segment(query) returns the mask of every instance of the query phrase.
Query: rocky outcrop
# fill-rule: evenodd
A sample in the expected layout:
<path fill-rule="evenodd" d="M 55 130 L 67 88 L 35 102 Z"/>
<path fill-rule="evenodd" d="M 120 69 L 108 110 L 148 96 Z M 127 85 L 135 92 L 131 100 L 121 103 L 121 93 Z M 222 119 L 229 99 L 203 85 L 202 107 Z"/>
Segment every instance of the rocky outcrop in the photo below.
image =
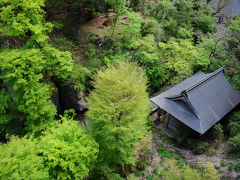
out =
<path fill-rule="evenodd" d="M 78 91 L 76 90 L 72 87 L 67 85 L 63 82 L 59 80 L 54 80 L 55 83 L 58 89 L 58 95 L 55 95 L 55 99 L 59 99 L 59 103 L 57 100 L 53 100 L 53 102 L 62 112 L 67 109 L 73 109 L 78 112 L 80 112 L 86 110 L 86 104 L 84 96 L 84 94 L 82 91 Z"/>

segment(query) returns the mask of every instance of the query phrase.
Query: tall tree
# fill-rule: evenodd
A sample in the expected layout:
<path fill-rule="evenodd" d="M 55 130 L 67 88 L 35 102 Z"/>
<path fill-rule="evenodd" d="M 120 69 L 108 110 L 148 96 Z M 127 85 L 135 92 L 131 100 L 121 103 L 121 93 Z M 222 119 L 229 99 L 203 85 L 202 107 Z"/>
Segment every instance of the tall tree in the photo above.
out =
<path fill-rule="evenodd" d="M 95 168 L 95 174 L 94 178 L 104 177 L 106 179 L 115 179 L 120 178 L 119 174 L 126 177 L 126 169 L 127 165 L 134 164 L 135 160 L 134 156 L 135 152 L 135 148 L 146 133 L 146 128 L 145 124 L 150 108 L 148 95 L 146 91 L 146 80 L 142 69 L 127 63 L 121 63 L 117 65 L 109 67 L 105 70 L 98 72 L 95 84 L 95 90 L 93 90 L 88 99 L 88 106 L 89 110 L 87 113 L 87 117 L 91 120 L 90 127 L 92 133 L 96 141 L 99 145 L 99 153 L 98 162 Z"/>

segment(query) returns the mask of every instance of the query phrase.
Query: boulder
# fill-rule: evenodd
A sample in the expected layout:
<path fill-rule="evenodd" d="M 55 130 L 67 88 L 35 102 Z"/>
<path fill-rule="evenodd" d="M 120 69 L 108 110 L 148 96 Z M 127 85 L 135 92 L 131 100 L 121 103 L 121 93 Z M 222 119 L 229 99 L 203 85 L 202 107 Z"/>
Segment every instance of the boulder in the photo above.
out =
<path fill-rule="evenodd" d="M 84 94 L 82 91 L 78 91 L 72 87 L 63 83 L 63 82 L 59 80 L 55 80 L 56 85 L 57 85 L 59 96 L 59 100 L 62 112 L 63 111 L 67 109 L 73 109 L 78 112 L 80 112 L 86 110 L 86 104 L 84 96 Z"/>

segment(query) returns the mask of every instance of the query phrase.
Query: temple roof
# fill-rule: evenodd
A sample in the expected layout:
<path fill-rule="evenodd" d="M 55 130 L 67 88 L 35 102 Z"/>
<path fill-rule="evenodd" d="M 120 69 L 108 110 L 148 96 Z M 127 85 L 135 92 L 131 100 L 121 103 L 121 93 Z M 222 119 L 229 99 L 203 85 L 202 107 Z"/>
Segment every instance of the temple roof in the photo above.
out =
<path fill-rule="evenodd" d="M 236 106 L 240 103 L 240 92 L 234 90 L 226 78 L 224 73 L 224 69 L 223 67 L 210 74 L 206 74 L 200 71 L 180 83 L 157 96 L 151 99 L 151 101 L 164 110 L 189 127 L 201 134 L 203 134 L 215 124 L 219 121 L 230 111 Z"/>

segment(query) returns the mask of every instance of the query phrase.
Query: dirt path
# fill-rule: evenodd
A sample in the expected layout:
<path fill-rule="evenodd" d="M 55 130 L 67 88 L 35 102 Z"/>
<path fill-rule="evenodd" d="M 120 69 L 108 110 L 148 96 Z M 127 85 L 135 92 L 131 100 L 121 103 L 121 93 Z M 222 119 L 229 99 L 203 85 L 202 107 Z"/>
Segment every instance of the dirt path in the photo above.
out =
<path fill-rule="evenodd" d="M 228 176 L 231 180 L 238 179 L 237 177 L 238 173 L 233 169 L 234 170 L 229 170 L 229 167 L 226 166 L 224 167 L 221 166 L 221 161 L 224 160 L 225 164 L 230 164 L 230 163 L 234 166 L 240 162 L 231 158 L 227 158 L 225 152 L 227 148 L 226 144 L 222 144 L 220 148 L 217 150 L 216 155 L 212 156 L 202 155 L 196 155 L 191 152 L 191 151 L 184 148 L 179 147 L 177 148 L 173 146 L 168 144 L 161 139 L 159 137 L 156 133 L 153 137 L 152 142 L 152 151 L 149 160 L 151 164 L 145 168 L 144 172 L 139 178 L 139 180 L 142 180 L 147 179 L 148 176 L 153 173 L 154 168 L 158 165 L 159 165 L 161 158 L 158 154 L 157 150 L 160 145 L 175 152 L 176 154 L 181 156 L 183 160 L 183 161 L 193 163 L 191 164 L 196 164 L 202 162 L 212 162 L 215 166 L 216 169 L 221 171 L 224 176 Z"/>

